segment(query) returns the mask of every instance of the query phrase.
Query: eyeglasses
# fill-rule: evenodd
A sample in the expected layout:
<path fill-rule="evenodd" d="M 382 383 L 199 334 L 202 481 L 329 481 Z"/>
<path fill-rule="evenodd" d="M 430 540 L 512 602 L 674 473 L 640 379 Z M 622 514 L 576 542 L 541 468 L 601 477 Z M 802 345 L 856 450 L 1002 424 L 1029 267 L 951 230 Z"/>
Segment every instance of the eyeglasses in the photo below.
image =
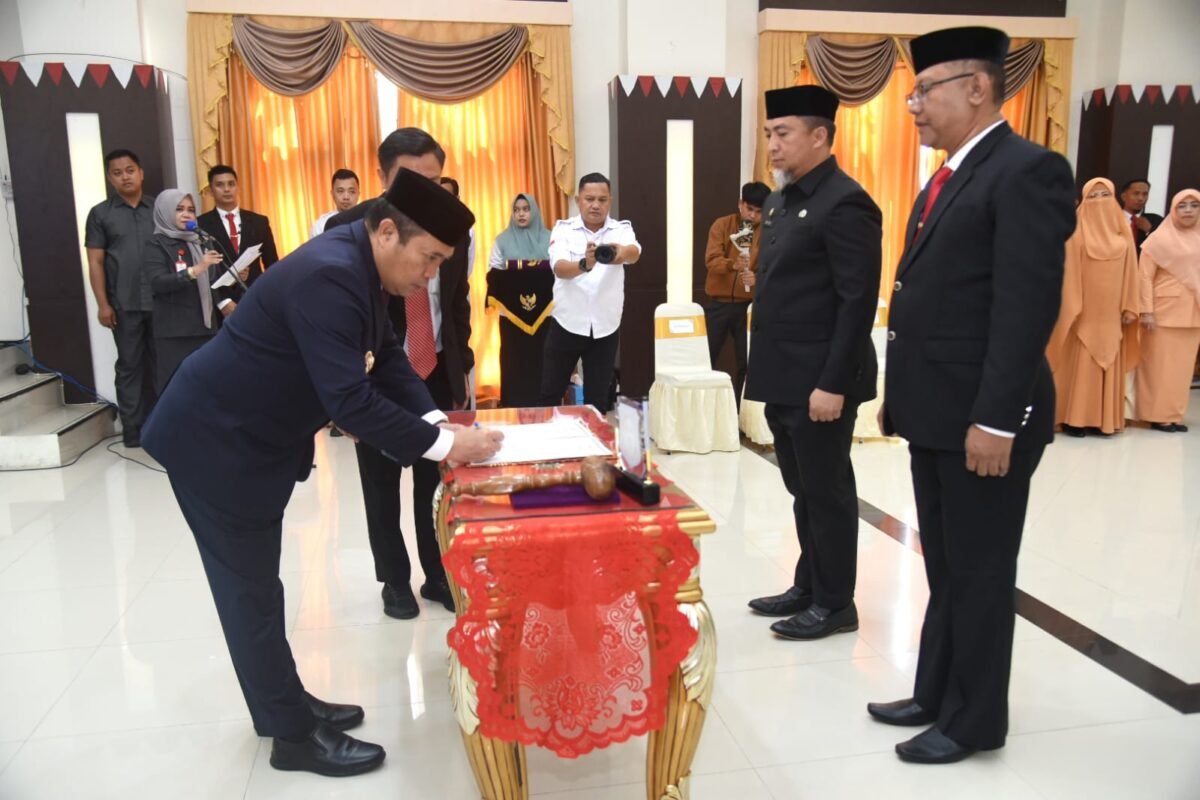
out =
<path fill-rule="evenodd" d="M 919 83 L 914 86 L 913 92 L 905 97 L 906 102 L 909 107 L 923 102 L 930 90 L 940 85 L 956 80 L 975 75 L 975 72 L 965 72 L 949 77 L 928 83 Z"/>

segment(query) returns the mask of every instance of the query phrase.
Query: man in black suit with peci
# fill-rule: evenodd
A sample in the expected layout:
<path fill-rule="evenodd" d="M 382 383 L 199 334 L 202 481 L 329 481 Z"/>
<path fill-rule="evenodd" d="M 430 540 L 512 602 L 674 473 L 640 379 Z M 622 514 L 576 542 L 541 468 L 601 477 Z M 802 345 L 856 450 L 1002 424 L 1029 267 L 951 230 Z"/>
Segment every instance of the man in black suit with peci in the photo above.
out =
<path fill-rule="evenodd" d="M 857 494 L 850 450 L 858 406 L 876 395 L 877 361 L 870 335 L 877 306 L 881 267 L 882 220 L 879 208 L 861 186 L 841 170 L 832 154 L 838 98 L 819 86 L 800 86 L 766 92 L 768 150 L 778 187 L 764 205 L 746 398 L 764 402 L 784 483 L 794 499 L 795 524 L 801 549 L 792 586 L 781 594 L 753 599 L 749 606 L 760 615 L 789 617 L 774 623 L 770 629 L 784 638 L 807 640 L 858 629 L 858 617 L 854 603 L 858 531 Z"/>
<path fill-rule="evenodd" d="M 143 428 L 144 448 L 164 466 L 181 510 L 196 540 L 235 669 L 257 733 L 274 739 L 270 761 L 276 769 L 309 771 L 328 776 L 350 776 L 376 768 L 384 759 L 383 749 L 343 733 L 364 721 L 361 707 L 326 703 L 304 690 L 285 633 L 283 588 L 279 578 L 282 520 L 296 482 L 307 478 L 313 466 L 314 434 L 331 421 L 400 463 L 480 460 L 498 451 L 500 433 L 449 424 L 406 357 L 387 316 L 385 297 L 407 296 L 424 289 L 475 220 L 468 209 L 432 182 L 410 170 L 400 170 L 384 198 L 373 204 L 363 220 L 324 234 L 299 248 L 259 283 L 211 341 L 181 364 Z"/>
<path fill-rule="evenodd" d="M 1007 699 L 1015 618 L 1016 567 L 1031 479 L 1046 445 L 1054 439 L 1055 387 L 1044 353 L 1059 312 L 1065 245 L 1075 226 L 1074 180 L 1067 160 L 1014 134 L 1001 115 L 1008 36 L 995 29 L 973 27 L 935 31 L 911 42 L 917 83 L 907 101 L 924 145 L 947 151 L 948 159 L 917 199 L 908 224 L 905 250 L 897 270 L 889 321 L 884 404 L 880 412 L 881 430 L 907 438 L 930 597 L 924 621 L 913 698 L 867 706 L 876 720 L 893 725 L 932 726 L 895 748 L 903 761 L 946 764 L 1004 744 L 1008 725 Z"/>

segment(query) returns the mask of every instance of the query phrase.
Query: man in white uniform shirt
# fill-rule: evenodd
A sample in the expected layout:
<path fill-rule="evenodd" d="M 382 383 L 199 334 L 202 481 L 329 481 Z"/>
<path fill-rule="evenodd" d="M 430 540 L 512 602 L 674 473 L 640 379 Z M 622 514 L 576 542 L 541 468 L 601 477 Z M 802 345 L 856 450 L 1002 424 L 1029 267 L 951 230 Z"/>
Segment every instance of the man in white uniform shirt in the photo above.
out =
<path fill-rule="evenodd" d="M 585 402 L 606 413 L 610 408 L 610 390 L 613 379 L 624 298 L 624 265 L 636 263 L 640 257 L 641 247 L 629 222 L 610 218 L 611 186 L 606 176 L 591 172 L 580 179 L 576 201 L 580 214 L 567 220 L 558 221 L 550 234 L 549 259 L 555 274 L 553 310 L 546 339 L 540 404 L 547 407 L 560 404 L 575 364 L 582 358 Z"/>
<path fill-rule="evenodd" d="M 310 239 L 314 238 L 324 232 L 328 220 L 339 213 L 348 210 L 358 204 L 360 191 L 360 182 L 356 173 L 346 168 L 339 168 L 333 175 L 331 183 L 331 195 L 335 205 L 335 209 L 322 215 L 314 222 L 310 234 Z"/>

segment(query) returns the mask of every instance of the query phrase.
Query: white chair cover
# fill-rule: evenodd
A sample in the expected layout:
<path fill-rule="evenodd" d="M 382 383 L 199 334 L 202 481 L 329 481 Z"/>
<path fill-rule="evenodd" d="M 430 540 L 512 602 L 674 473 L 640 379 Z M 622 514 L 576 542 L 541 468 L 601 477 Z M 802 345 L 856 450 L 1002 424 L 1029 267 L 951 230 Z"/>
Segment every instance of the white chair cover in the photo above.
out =
<path fill-rule="evenodd" d="M 745 396 L 745 390 L 743 386 L 743 395 L 741 401 L 739 419 L 741 431 L 754 443 L 761 446 L 773 446 L 774 442 L 772 433 L 765 419 L 765 404 L 758 401 L 747 400 Z M 747 356 L 749 356 L 753 303 L 747 311 Z"/>
<path fill-rule="evenodd" d="M 661 450 L 706 453 L 716 450 L 736 451 L 740 448 L 735 397 L 730 376 L 711 368 L 703 309 L 697 304 L 660 304 L 655 310 L 655 379 L 649 394 L 651 435 Z"/>

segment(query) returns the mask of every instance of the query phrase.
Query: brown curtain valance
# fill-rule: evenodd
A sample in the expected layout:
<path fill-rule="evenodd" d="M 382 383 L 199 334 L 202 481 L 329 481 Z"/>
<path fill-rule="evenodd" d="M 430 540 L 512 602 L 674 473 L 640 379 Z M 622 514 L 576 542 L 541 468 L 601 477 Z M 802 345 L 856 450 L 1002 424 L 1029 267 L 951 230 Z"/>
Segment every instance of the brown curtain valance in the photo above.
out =
<path fill-rule="evenodd" d="M 456 102 L 468 99 L 484 92 L 506 74 L 513 65 L 527 50 L 529 39 L 528 29 L 523 26 L 513 26 L 497 34 L 473 41 L 442 43 L 420 41 L 389 33 L 367 21 L 352 21 L 347 23 L 359 47 L 378 70 L 407 92 L 431 101 Z"/>
<path fill-rule="evenodd" d="M 1025 86 L 1035 75 L 1044 58 L 1045 44 L 1043 40 L 1035 39 L 1020 47 L 1010 50 L 1006 57 L 1005 100 L 1010 99 L 1022 90 Z"/>
<path fill-rule="evenodd" d="M 809 67 L 821 85 L 833 92 L 843 104 L 850 106 L 862 105 L 875 97 L 886 87 L 892 76 L 899 53 L 895 41 L 890 37 L 867 43 L 838 43 L 829 41 L 818 35 L 811 35 L 807 38 L 806 51 Z"/>
<path fill-rule="evenodd" d="M 337 21 L 318 28 L 298 30 L 283 30 L 258 23 L 246 17 L 233 17 L 233 44 L 238 54 L 254 78 L 275 93 L 287 96 L 298 96 L 315 90 L 331 76 L 340 62 L 348 38 L 346 32 Z"/>

